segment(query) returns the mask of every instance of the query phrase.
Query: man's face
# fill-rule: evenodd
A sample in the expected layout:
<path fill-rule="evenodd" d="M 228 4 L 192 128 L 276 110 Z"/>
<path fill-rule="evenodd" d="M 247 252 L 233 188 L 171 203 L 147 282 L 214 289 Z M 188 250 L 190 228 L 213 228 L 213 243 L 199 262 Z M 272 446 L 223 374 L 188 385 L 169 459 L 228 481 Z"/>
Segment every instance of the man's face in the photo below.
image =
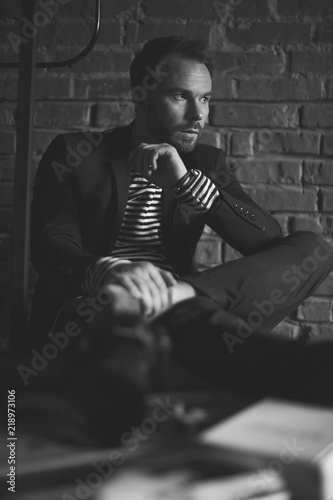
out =
<path fill-rule="evenodd" d="M 181 153 L 188 153 L 192 151 L 201 135 L 209 113 L 209 103 L 212 87 L 212 80 L 208 69 L 204 64 L 191 60 L 184 59 L 178 56 L 170 56 L 163 66 L 163 72 L 169 73 L 157 87 L 149 95 L 145 104 L 146 126 L 150 134 L 159 142 L 165 142 L 171 144 Z"/>

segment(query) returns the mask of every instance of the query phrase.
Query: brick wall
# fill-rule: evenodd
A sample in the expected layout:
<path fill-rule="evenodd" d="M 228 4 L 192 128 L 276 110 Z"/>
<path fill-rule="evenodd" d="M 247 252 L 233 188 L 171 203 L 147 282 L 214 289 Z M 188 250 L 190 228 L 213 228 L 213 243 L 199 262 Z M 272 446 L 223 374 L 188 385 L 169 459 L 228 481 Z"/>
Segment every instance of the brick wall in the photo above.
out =
<path fill-rule="evenodd" d="M 133 116 L 128 87 L 128 68 L 134 52 L 145 41 L 156 36 L 179 34 L 210 39 L 215 54 L 216 74 L 209 126 L 202 141 L 227 149 L 229 167 L 235 172 L 245 189 L 264 207 L 277 217 L 286 234 L 301 228 L 322 232 L 328 241 L 333 242 L 333 168 L 330 164 L 333 153 L 333 2 L 329 0 L 142 0 L 102 0 L 102 27 L 98 43 L 91 54 L 71 68 L 37 71 L 34 129 L 34 170 L 42 153 L 53 137 L 61 131 L 91 128 L 96 129 L 130 122 Z M 5 345 L 8 338 L 10 270 L 14 163 L 15 159 L 15 118 L 17 83 L 17 70 L 0 70 L 0 284 L 0 345 Z M 77 54 L 89 40 L 93 25 L 94 5 L 93 0 L 39 0 L 36 4 L 36 19 L 39 60 L 60 60 Z M 314 296 L 296 311 L 282 326 L 291 335 L 297 335 L 306 330 L 315 335 L 329 333 L 332 329 L 333 274 L 327 279 Z M 1 61 L 17 61 L 18 43 L 13 33 L 19 34 L 20 4 L 18 0 L 2 0 L 0 4 L 0 39 Z M 207 228 L 198 249 L 197 259 L 201 266 L 211 266 L 237 257 L 234 251 L 219 241 Z M 30 36 L 31 28 L 26 26 L 21 35 Z M 31 280 L 32 286 L 36 276 L 32 270 Z"/>

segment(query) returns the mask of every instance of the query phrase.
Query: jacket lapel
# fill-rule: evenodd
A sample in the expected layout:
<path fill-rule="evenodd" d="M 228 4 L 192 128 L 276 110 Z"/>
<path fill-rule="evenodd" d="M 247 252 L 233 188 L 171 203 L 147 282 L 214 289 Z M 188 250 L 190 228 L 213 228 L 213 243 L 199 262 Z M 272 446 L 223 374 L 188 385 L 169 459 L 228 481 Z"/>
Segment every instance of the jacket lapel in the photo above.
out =
<path fill-rule="evenodd" d="M 122 223 L 125 212 L 128 197 L 130 181 L 130 169 L 126 160 L 122 158 L 115 158 L 117 157 L 111 159 L 112 168 L 115 180 L 117 201 L 116 206 L 115 224 L 114 227 L 109 244 L 109 251 L 113 248 L 116 242 Z"/>
<path fill-rule="evenodd" d="M 109 159 L 108 159 L 110 174 L 113 178 L 112 180 L 115 187 L 116 199 L 112 204 L 112 209 L 115 210 L 115 214 L 113 218 L 114 224 L 108 246 L 109 251 L 111 251 L 115 244 L 120 230 L 125 212 L 128 197 L 130 181 L 130 167 L 127 160 L 130 151 L 131 137 L 131 132 L 132 124 L 128 126 L 115 129 L 110 136 L 110 143 L 108 149 Z"/>

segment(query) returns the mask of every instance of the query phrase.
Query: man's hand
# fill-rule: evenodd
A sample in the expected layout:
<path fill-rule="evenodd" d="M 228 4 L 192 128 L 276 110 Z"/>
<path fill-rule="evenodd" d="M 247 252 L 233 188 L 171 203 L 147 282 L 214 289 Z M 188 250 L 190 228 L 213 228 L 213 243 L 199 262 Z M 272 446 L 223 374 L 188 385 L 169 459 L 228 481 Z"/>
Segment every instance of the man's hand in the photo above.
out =
<path fill-rule="evenodd" d="M 149 181 L 162 188 L 173 188 L 178 181 L 187 173 L 187 170 L 177 151 L 174 147 L 167 143 L 159 144 L 151 144 L 143 143 L 131 152 L 129 159 L 130 164 L 133 169 L 138 172 Z"/>
<path fill-rule="evenodd" d="M 170 272 L 161 269 L 146 261 L 135 262 L 119 264 L 112 271 L 112 278 L 111 283 L 118 284 L 128 291 L 132 296 L 140 300 L 143 307 L 143 311 L 145 315 L 150 316 L 159 312 L 169 306 L 169 297 L 168 288 L 177 284 L 177 282 Z"/>

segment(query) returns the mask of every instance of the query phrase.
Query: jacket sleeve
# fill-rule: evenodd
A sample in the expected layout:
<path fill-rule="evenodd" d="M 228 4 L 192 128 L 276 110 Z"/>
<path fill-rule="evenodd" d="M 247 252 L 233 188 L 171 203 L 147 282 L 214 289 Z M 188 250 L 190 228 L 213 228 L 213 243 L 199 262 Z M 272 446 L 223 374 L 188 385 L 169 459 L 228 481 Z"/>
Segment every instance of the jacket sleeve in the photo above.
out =
<path fill-rule="evenodd" d="M 65 289 L 75 289 L 79 287 L 83 279 L 84 270 L 88 264 L 98 257 L 83 252 L 78 211 L 73 188 L 73 168 L 69 162 L 66 149 L 67 141 L 66 136 L 61 135 L 56 137 L 46 151 L 42 158 L 37 171 L 34 187 L 33 199 L 31 207 L 31 258 L 34 265 L 41 278 Z"/>
<path fill-rule="evenodd" d="M 225 169 L 224 162 L 224 153 L 218 149 L 214 171 L 208 174 L 208 175 L 218 188 L 220 195 L 209 212 L 206 216 L 206 224 L 227 242 L 232 247 L 244 255 L 249 255 L 259 250 L 274 240 L 284 236 L 280 226 L 274 217 L 262 209 L 242 188 L 236 178 Z"/>

